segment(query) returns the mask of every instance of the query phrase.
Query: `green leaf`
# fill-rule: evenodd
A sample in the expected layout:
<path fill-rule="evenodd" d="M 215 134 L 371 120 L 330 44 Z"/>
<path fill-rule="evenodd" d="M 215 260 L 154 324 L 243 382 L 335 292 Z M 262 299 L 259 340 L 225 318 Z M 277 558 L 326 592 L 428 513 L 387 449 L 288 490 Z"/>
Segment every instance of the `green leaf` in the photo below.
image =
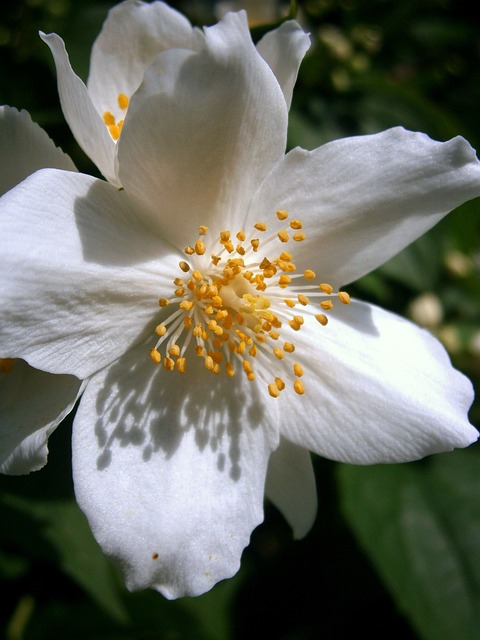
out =
<path fill-rule="evenodd" d="M 2 513 L 2 539 L 13 542 L 31 557 L 40 557 L 51 561 L 68 575 L 88 593 L 92 599 L 116 620 L 124 622 L 126 618 L 125 610 L 111 565 L 103 555 L 93 537 L 85 518 L 73 500 L 43 501 L 34 500 L 3 493 L 0 497 L 0 506 Z"/>
<path fill-rule="evenodd" d="M 479 457 L 474 449 L 436 456 L 426 462 L 389 466 L 360 467 L 343 465 L 339 468 L 338 478 L 344 514 L 357 537 L 395 598 L 400 609 L 406 614 L 424 640 L 474 640 L 480 637 L 480 548 L 477 535 L 480 530 L 480 490 Z"/>

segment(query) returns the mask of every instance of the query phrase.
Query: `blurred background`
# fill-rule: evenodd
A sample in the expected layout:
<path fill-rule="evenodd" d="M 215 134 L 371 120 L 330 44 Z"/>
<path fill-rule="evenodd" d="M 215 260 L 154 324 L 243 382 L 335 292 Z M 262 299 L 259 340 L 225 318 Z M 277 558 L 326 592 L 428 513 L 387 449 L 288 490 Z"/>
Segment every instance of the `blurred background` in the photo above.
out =
<path fill-rule="evenodd" d="M 480 640 L 480 453 L 478 445 L 411 464 L 360 468 L 314 458 L 320 506 L 315 526 L 303 541 L 293 541 L 288 525 L 271 505 L 266 505 L 265 523 L 255 530 L 238 575 L 201 597 L 170 602 L 154 591 L 128 594 L 119 575 L 102 556 L 73 497 L 70 460 L 71 417 L 51 436 L 49 464 L 41 471 L 23 478 L 0 477 L 0 637 L 10 640 L 96 639 L 215 640 L 273 639 L 294 640 L 361 638 L 379 639 Z M 306 0 L 293 7 L 281 2 L 213 2 L 189 0 L 171 3 L 198 25 L 215 23 L 225 9 L 249 5 L 253 39 L 257 40 L 292 11 L 311 36 L 312 46 L 301 67 L 290 115 L 289 145 L 312 149 L 334 138 L 380 131 L 396 124 L 424 132 L 441 141 L 462 134 L 476 148 L 480 148 L 480 21 L 466 0 Z M 478 390 L 480 375 L 480 200 L 463 205 L 429 233 L 384 266 L 348 288 L 350 293 L 410 318 L 432 331 L 445 345 L 455 365 L 470 377 Z M 60 111 L 52 58 L 37 31 L 56 32 L 64 38 L 74 70 L 86 81 L 91 47 L 112 2 L 97 0 L 2 0 L 0 7 L 0 103 L 26 110 L 71 157 L 81 171 L 96 174 L 96 170 L 77 147 Z M 480 403 L 471 408 L 471 422 L 480 428 Z"/>

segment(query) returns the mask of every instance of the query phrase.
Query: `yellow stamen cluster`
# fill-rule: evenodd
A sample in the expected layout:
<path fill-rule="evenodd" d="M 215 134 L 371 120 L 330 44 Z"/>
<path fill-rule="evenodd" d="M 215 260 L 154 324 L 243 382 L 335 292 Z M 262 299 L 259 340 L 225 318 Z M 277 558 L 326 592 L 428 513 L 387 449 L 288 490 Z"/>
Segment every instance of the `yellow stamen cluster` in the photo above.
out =
<path fill-rule="evenodd" d="M 288 241 L 301 242 L 306 238 L 301 220 L 290 220 L 288 228 L 278 229 L 278 224 L 288 220 L 288 211 L 278 209 L 273 226 L 277 226 L 273 233 L 261 241 L 257 234 L 267 233 L 267 224 L 260 221 L 254 224 L 250 235 L 241 230 L 234 235 L 228 230 L 222 230 L 211 242 L 207 242 L 208 227 L 201 225 L 196 243 L 183 249 L 187 258 L 179 263 L 181 275 L 173 280 L 173 295 L 169 298 L 160 298 L 158 303 L 161 308 L 174 308 L 169 316 L 154 329 L 159 340 L 149 354 L 155 364 L 162 364 L 165 370 L 185 373 L 187 369 L 186 350 L 193 341 L 195 354 L 202 359 L 206 370 L 218 375 L 223 370 L 228 377 L 234 377 L 237 364 L 251 382 L 255 380 L 257 370 L 262 378 L 273 362 L 278 361 L 294 376 L 293 389 L 300 396 L 306 391 L 303 382 L 304 369 L 300 363 L 284 364 L 295 351 L 295 345 L 290 338 L 306 323 L 303 314 L 291 311 L 297 306 L 304 307 L 311 304 L 310 298 L 321 297 L 320 308 L 327 311 L 333 307 L 332 297 L 336 297 L 345 305 L 351 301 L 346 292 L 334 293 L 333 287 L 327 283 L 313 284 L 317 276 L 311 268 L 297 274 L 292 254 L 282 248 Z M 266 384 L 271 397 L 278 397 L 286 385 L 281 376 Z M 266 251 L 279 243 L 282 250 L 272 259 L 259 254 L 261 246 Z M 314 316 L 324 327 L 329 320 L 323 312 Z M 268 365 L 255 368 L 255 363 L 267 359 Z M 296 285 L 297 278 L 303 278 L 308 284 Z M 285 290 L 295 293 L 294 297 L 285 297 Z"/>
<path fill-rule="evenodd" d="M 106 111 L 103 115 L 103 120 L 109 131 L 112 138 L 116 141 L 119 139 L 124 122 L 124 118 L 117 121 L 114 116 L 110 111 Z M 129 99 L 124 93 L 120 93 L 117 98 L 118 106 L 122 111 L 126 112 L 129 103 Z"/>

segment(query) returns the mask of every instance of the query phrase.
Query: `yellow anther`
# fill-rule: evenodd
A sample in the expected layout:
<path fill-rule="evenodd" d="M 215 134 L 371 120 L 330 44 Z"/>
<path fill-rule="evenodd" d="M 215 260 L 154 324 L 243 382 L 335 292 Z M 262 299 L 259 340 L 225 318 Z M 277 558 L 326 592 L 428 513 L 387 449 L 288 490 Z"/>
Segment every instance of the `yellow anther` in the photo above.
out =
<path fill-rule="evenodd" d="M 165 335 L 167 331 L 167 327 L 165 326 L 166 325 L 160 324 L 156 326 L 155 330 L 156 336 L 157 334 L 160 338 L 161 337 Z"/>
<path fill-rule="evenodd" d="M 294 300 L 289 299 L 285 299 L 284 301 L 286 305 L 290 308 L 294 308 L 296 303 Z"/>
<path fill-rule="evenodd" d="M 280 392 L 276 385 L 274 383 L 270 383 L 269 385 L 268 383 L 268 391 L 271 397 L 275 398 L 279 396 Z"/>
<path fill-rule="evenodd" d="M 285 342 L 283 348 L 287 353 L 292 353 L 295 351 L 295 347 L 292 343 L 288 342 Z"/>
<path fill-rule="evenodd" d="M 180 347 L 176 344 L 172 344 L 168 350 L 169 355 L 170 355 L 173 357 L 179 357 L 180 353 Z"/>
<path fill-rule="evenodd" d="M 161 360 L 161 355 L 157 349 L 151 349 L 150 352 L 150 356 L 152 360 L 155 364 L 159 364 Z"/>
<path fill-rule="evenodd" d="M 188 255 L 193 255 L 195 252 L 195 248 L 190 246 L 186 246 L 184 250 L 184 253 Z"/>
<path fill-rule="evenodd" d="M 299 220 L 291 220 L 290 223 L 290 227 L 295 230 L 297 230 L 302 229 L 303 225 L 301 221 Z"/>
<path fill-rule="evenodd" d="M 111 136 L 115 141 L 118 140 L 118 139 L 120 135 L 120 127 L 115 124 L 113 124 L 108 126 L 109 131 Z"/>
<path fill-rule="evenodd" d="M 302 325 L 303 325 L 304 321 L 304 319 L 303 317 L 299 315 L 295 315 L 293 318 L 293 319 L 297 324 Z"/>
<path fill-rule="evenodd" d="M 237 239 L 241 242 L 245 241 L 246 237 L 245 231 L 241 230 L 236 234 Z"/>
<path fill-rule="evenodd" d="M 193 324 L 192 318 L 190 316 L 186 316 L 183 320 L 185 328 L 190 330 Z"/>
<path fill-rule="evenodd" d="M 315 315 L 316 320 L 323 326 L 326 326 L 328 322 L 328 317 L 323 314 L 319 314 Z"/>
<path fill-rule="evenodd" d="M 213 359 L 215 363 L 220 364 L 223 360 L 223 356 L 222 352 L 218 351 L 211 351 L 209 354 L 212 359 Z"/>
<path fill-rule="evenodd" d="M 320 290 L 329 295 L 333 292 L 333 288 L 330 284 L 324 283 L 320 283 L 319 286 Z"/>
<path fill-rule="evenodd" d="M 284 351 L 280 348 L 276 347 L 273 351 L 274 356 L 278 359 L 280 360 L 284 358 Z"/>
<path fill-rule="evenodd" d="M 182 287 L 179 288 L 174 291 L 176 297 L 182 297 L 185 293 L 185 289 Z"/>
<path fill-rule="evenodd" d="M 255 252 L 258 251 L 258 250 L 260 243 L 259 239 L 252 239 L 251 241 L 251 245 L 253 249 Z"/>
<path fill-rule="evenodd" d="M 186 273 L 190 270 L 190 267 L 188 263 L 184 261 L 180 261 L 179 266 L 182 271 Z"/>
<path fill-rule="evenodd" d="M 302 377 L 304 373 L 303 367 L 298 363 L 294 363 L 293 370 L 294 370 L 294 374 L 298 377 Z"/>
<path fill-rule="evenodd" d="M 254 225 L 254 228 L 258 230 L 259 231 L 264 232 L 268 229 L 267 228 L 266 224 L 262 222 L 259 222 Z"/>
<path fill-rule="evenodd" d="M 285 288 L 290 284 L 291 280 L 291 279 L 289 276 L 285 275 L 281 275 L 279 279 L 278 283 L 281 288 Z"/>
<path fill-rule="evenodd" d="M 306 236 L 306 235 L 304 232 L 298 231 L 292 235 L 294 241 L 299 242 L 305 240 Z"/>
<path fill-rule="evenodd" d="M 317 277 L 316 276 L 315 272 L 309 269 L 308 269 L 304 271 L 304 278 L 307 280 L 313 280 Z"/>
<path fill-rule="evenodd" d="M 107 127 L 114 126 L 115 124 L 115 119 L 112 113 L 108 111 L 105 111 L 103 115 L 103 120 L 105 124 Z"/>
<path fill-rule="evenodd" d="M 204 225 L 200 225 L 199 228 L 199 235 L 204 236 L 205 236 L 208 231 L 208 227 Z"/>
<path fill-rule="evenodd" d="M 204 350 L 202 346 L 201 345 L 197 345 L 195 348 L 196 355 L 200 357 L 204 356 Z"/>
<path fill-rule="evenodd" d="M 213 358 L 209 355 L 207 355 L 204 360 L 204 365 L 207 370 L 213 370 L 214 366 L 214 362 Z"/>
<path fill-rule="evenodd" d="M 294 383 L 294 388 L 295 392 L 299 395 L 303 395 L 305 391 L 304 385 L 302 381 L 300 380 L 296 380 Z"/>
<path fill-rule="evenodd" d="M 191 310 L 194 304 L 194 302 L 189 300 L 183 300 L 179 305 L 179 306 L 182 310 L 187 311 Z"/>
<path fill-rule="evenodd" d="M 125 110 L 127 109 L 129 104 L 129 100 L 128 96 L 122 93 L 120 93 L 117 98 L 118 105 L 120 109 Z"/>
<path fill-rule="evenodd" d="M 269 332 L 269 337 L 274 340 L 278 340 L 280 336 L 280 333 L 277 331 L 272 330 L 270 331 Z"/>
<path fill-rule="evenodd" d="M 235 249 L 235 248 L 232 241 L 230 240 L 229 240 L 223 244 L 225 248 L 229 253 L 233 253 Z"/>
<path fill-rule="evenodd" d="M 233 365 L 229 362 L 226 365 L 226 375 L 229 377 L 233 377 L 235 374 L 235 370 Z"/>
<path fill-rule="evenodd" d="M 168 299 L 164 298 L 160 298 L 158 302 L 159 306 L 161 307 L 165 307 L 169 305 L 170 303 Z"/>
<path fill-rule="evenodd" d="M 212 262 L 216 267 L 221 260 L 221 258 L 220 257 L 215 255 L 216 254 L 211 254 L 211 258 Z"/>
<path fill-rule="evenodd" d="M 299 303 L 305 306 L 309 303 L 309 298 L 306 296 L 302 294 L 298 294 L 298 299 Z"/>
<path fill-rule="evenodd" d="M 173 371 L 174 367 L 175 369 L 175 364 L 174 360 L 168 357 L 165 357 L 163 361 L 164 368 L 169 371 Z"/>
<path fill-rule="evenodd" d="M 257 349 L 255 344 L 253 344 L 249 350 L 249 355 L 253 357 L 256 357 L 257 353 Z"/>
<path fill-rule="evenodd" d="M 229 242 L 231 234 L 230 230 L 222 230 L 224 231 L 220 231 L 219 238 L 221 243 Z"/>
<path fill-rule="evenodd" d="M 291 328 L 296 331 L 300 330 L 301 326 L 301 325 L 296 322 L 296 321 L 292 319 L 293 320 L 289 320 L 288 323 Z"/>
<path fill-rule="evenodd" d="M 293 258 L 292 254 L 286 251 L 284 251 L 280 254 L 279 259 L 286 262 L 290 262 Z"/>
<path fill-rule="evenodd" d="M 176 367 L 178 372 L 181 373 L 185 373 L 186 369 L 186 358 L 184 357 L 180 358 L 179 357 L 177 361 L 176 362 Z"/>
<path fill-rule="evenodd" d="M 248 375 L 254 372 L 249 361 L 245 360 L 243 360 L 242 365 L 243 363 L 243 368 L 246 374 Z"/>
<path fill-rule="evenodd" d="M 175 286 L 179 287 L 184 285 L 184 281 L 180 278 L 175 278 L 175 280 L 173 282 Z"/>
<path fill-rule="evenodd" d="M 236 252 L 243 256 L 246 252 L 245 248 L 241 245 L 239 243 L 236 248 Z"/>
<path fill-rule="evenodd" d="M 351 300 L 350 296 L 347 292 L 343 291 L 339 291 L 341 292 L 338 292 L 338 297 L 342 303 L 347 305 L 350 304 Z"/>
<path fill-rule="evenodd" d="M 195 247 L 195 253 L 198 255 L 202 255 L 204 254 L 206 250 L 206 246 L 202 240 L 200 239 L 196 242 Z"/>
<path fill-rule="evenodd" d="M 288 231 L 284 229 L 284 230 L 279 231 L 277 235 L 281 242 L 285 243 L 288 242 L 289 238 L 289 236 Z"/>
<path fill-rule="evenodd" d="M 285 387 L 286 386 L 284 381 L 281 378 L 277 377 L 275 379 L 275 383 L 279 391 L 282 391 Z"/>
<path fill-rule="evenodd" d="M 331 300 L 327 300 L 322 302 L 321 301 L 320 305 L 323 309 L 328 310 L 329 310 L 333 308 L 333 303 Z"/>
<path fill-rule="evenodd" d="M 198 282 L 200 282 L 203 280 L 203 276 L 198 270 L 194 270 L 192 273 L 192 277 Z"/>
<path fill-rule="evenodd" d="M 277 210 L 276 213 L 277 218 L 282 221 L 288 218 L 288 212 L 285 210 Z"/>

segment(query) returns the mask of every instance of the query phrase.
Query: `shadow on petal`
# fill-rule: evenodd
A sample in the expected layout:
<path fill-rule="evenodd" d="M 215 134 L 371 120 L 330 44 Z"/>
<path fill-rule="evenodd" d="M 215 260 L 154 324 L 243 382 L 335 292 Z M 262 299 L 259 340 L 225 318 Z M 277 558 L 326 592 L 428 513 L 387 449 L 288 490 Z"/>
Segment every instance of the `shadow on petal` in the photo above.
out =
<path fill-rule="evenodd" d="M 144 221 L 137 215 L 138 207 L 123 190 L 120 190 L 108 183 L 98 179 L 92 179 L 92 183 L 85 197 L 76 197 L 74 205 L 74 214 L 85 261 L 109 267 L 128 267 L 158 260 L 167 253 L 177 252 L 161 238 L 146 227 Z"/>
<path fill-rule="evenodd" d="M 137 447 L 142 460 L 147 463 L 160 452 L 165 459 L 171 458 L 180 446 L 183 437 L 190 429 L 195 429 L 194 440 L 200 453 L 208 448 L 216 457 L 217 470 L 228 472 L 232 480 L 238 480 L 242 474 L 241 434 L 244 429 L 255 429 L 265 422 L 265 408 L 256 384 L 248 382 L 240 372 L 232 379 L 221 374 L 216 375 L 204 370 L 203 359 L 191 354 L 187 361 L 187 373 L 167 372 L 161 365 L 154 365 L 149 356 L 149 345 L 144 342 L 120 358 L 100 376 L 101 383 L 96 400 L 96 416 L 95 432 L 100 452 L 97 461 L 97 467 L 100 471 L 109 467 L 117 447 Z"/>

